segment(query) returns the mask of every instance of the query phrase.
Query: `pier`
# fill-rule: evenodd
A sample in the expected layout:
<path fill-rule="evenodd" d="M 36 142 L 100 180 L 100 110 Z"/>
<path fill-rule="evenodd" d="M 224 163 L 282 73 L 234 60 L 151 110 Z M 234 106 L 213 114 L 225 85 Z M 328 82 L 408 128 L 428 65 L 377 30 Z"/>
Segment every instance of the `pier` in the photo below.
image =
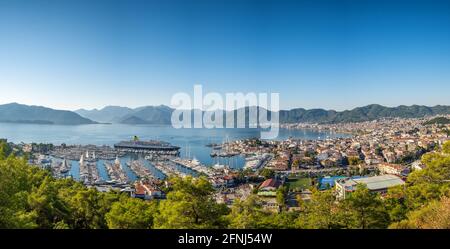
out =
<path fill-rule="evenodd" d="M 84 159 L 84 155 L 82 155 L 80 159 L 80 166 L 79 171 L 80 169 L 80 181 L 87 185 L 101 184 L 102 182 L 95 162 L 86 162 Z"/>
<path fill-rule="evenodd" d="M 167 176 L 175 176 L 184 177 L 188 176 L 188 174 L 181 172 L 178 170 L 177 170 L 175 165 L 172 165 L 170 161 L 151 161 L 152 165 L 159 170 L 164 174 Z"/>
<path fill-rule="evenodd" d="M 73 145 L 69 146 L 65 145 L 66 146 L 56 146 L 50 153 L 51 156 L 58 158 L 63 158 L 69 160 L 78 160 L 83 154 L 85 161 L 93 162 L 99 160 L 114 160 L 118 156 L 120 157 L 126 154 L 122 151 L 118 151 L 113 148 L 109 146 L 81 145 Z"/>
<path fill-rule="evenodd" d="M 114 163 L 106 162 L 104 164 L 108 174 L 111 180 L 111 182 L 120 184 L 124 184 L 128 183 L 129 180 L 118 158 L 117 157 Z"/>
<path fill-rule="evenodd" d="M 52 161 L 51 166 L 51 171 L 53 176 L 57 178 L 62 178 L 64 175 L 65 174 L 70 171 L 71 167 L 71 164 L 66 160 L 61 161 L 63 162 Z"/>
<path fill-rule="evenodd" d="M 183 167 L 188 168 L 198 173 L 202 173 L 205 174 L 210 177 L 214 176 L 216 173 L 214 169 L 207 167 L 203 165 L 198 161 L 194 159 L 193 160 L 189 159 L 174 158 L 176 159 L 174 159 L 169 160 L 172 162 Z"/>
<path fill-rule="evenodd" d="M 154 178 L 154 177 L 151 171 L 145 166 L 143 162 L 135 160 L 134 161 L 128 162 L 127 163 L 127 164 L 130 168 L 138 177 L 142 179 L 147 178 Z"/>

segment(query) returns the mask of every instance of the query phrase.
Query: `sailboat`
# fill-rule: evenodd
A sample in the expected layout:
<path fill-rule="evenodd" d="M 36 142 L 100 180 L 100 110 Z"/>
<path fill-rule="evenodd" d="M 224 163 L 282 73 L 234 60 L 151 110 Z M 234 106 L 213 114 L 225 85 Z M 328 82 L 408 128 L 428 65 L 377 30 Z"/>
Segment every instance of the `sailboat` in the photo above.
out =
<path fill-rule="evenodd" d="M 65 159 L 64 159 L 61 166 L 60 171 L 60 172 L 64 174 L 65 173 L 66 173 L 70 170 L 70 166 L 67 160 Z"/>
<path fill-rule="evenodd" d="M 217 170 L 224 169 L 226 166 L 227 165 L 221 164 L 217 162 L 217 163 L 212 166 L 213 168 Z"/>
<path fill-rule="evenodd" d="M 196 159 L 195 155 L 192 160 L 191 159 L 192 164 L 196 166 L 200 165 L 200 161 Z"/>
<path fill-rule="evenodd" d="M 81 155 L 80 158 L 79 163 L 80 165 L 84 164 L 84 155 Z"/>

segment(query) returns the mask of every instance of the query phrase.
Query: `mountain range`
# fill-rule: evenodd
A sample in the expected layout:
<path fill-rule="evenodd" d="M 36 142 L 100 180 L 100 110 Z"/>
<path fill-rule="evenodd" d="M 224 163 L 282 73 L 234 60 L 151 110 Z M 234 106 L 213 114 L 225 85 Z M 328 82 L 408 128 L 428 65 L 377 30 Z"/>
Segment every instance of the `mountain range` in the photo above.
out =
<path fill-rule="evenodd" d="M 71 125 L 90 124 L 94 124 L 98 122 L 96 122 L 89 119 L 81 116 L 75 112 L 63 110 L 57 110 L 40 106 L 31 106 L 15 103 L 0 105 L 0 122 L 19 123 L 27 123 L 48 124 Z"/>
<path fill-rule="evenodd" d="M 167 106 L 161 105 L 159 106 L 145 106 L 132 109 L 127 107 L 113 106 L 107 106 L 99 110 L 97 109 L 89 110 L 81 109 L 74 111 L 78 114 L 84 117 L 100 122 L 120 123 L 129 124 L 171 124 L 171 116 L 173 109 Z"/>
<path fill-rule="evenodd" d="M 165 125 L 171 123 L 171 115 L 174 109 L 164 105 L 156 106 L 145 106 L 136 108 L 132 108 L 117 106 L 108 106 L 101 109 L 97 109 L 89 110 L 81 109 L 74 111 L 56 110 L 40 106 L 32 106 L 15 103 L 0 105 L 0 122 L 21 123 L 53 124 L 72 125 L 104 123 L 143 124 L 156 124 Z M 279 113 L 281 123 L 333 123 L 369 121 L 381 118 L 393 117 L 412 118 L 436 115 L 450 114 L 450 106 L 439 105 L 431 107 L 416 105 L 409 106 L 387 107 L 381 105 L 373 104 L 367 106 L 355 108 L 351 110 L 340 111 L 320 109 L 308 109 L 299 108 L 288 110 L 281 110 Z M 244 112 L 247 118 L 250 108 L 259 108 L 257 107 L 246 107 Z M 236 116 L 238 111 L 234 110 Z"/>
<path fill-rule="evenodd" d="M 397 107 L 386 107 L 381 105 L 373 104 L 339 112 L 334 110 L 314 109 L 306 110 L 308 109 L 299 108 L 288 110 L 281 110 L 279 113 L 281 123 L 330 123 L 357 122 L 368 121 L 377 119 L 391 117 L 412 118 L 444 114 L 450 114 L 450 106 L 445 106 L 439 105 L 431 107 L 418 105 L 406 106 L 402 105 Z M 84 110 L 80 110 L 74 111 L 83 116 L 101 122 L 107 122 L 133 124 L 170 124 L 171 116 L 173 109 L 167 106 L 162 105 L 160 106 L 146 106 L 133 109 L 122 107 L 113 107 L 109 106 L 99 110 L 94 109 L 90 111 Z M 245 111 L 246 117 L 248 117 L 249 107 L 246 107 Z"/>
<path fill-rule="evenodd" d="M 300 122 L 311 123 L 331 123 L 354 122 L 358 122 L 369 121 L 381 118 L 399 117 L 400 118 L 416 118 L 435 115 L 450 114 L 450 106 L 436 105 L 438 106 L 429 107 L 421 105 L 417 105 L 407 106 L 403 105 L 396 107 L 387 107 L 377 104 L 373 104 L 362 107 L 358 107 L 351 110 L 347 110 L 339 112 L 333 110 L 315 109 L 306 110 L 302 108 L 294 109 L 286 111 L 280 111 L 280 122 L 285 123 L 296 123 Z"/>

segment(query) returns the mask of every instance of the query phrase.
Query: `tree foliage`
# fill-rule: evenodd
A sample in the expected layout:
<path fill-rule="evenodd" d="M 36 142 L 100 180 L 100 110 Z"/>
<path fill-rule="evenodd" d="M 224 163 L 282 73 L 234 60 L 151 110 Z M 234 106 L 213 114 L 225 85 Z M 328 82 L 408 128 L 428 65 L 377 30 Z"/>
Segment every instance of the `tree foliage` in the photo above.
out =
<path fill-rule="evenodd" d="M 87 187 L 71 179 L 56 179 L 51 176 L 50 172 L 28 164 L 24 158 L 16 157 L 11 151 L 8 144 L 0 141 L 0 218 L 0 228 L 100 229 L 105 228 L 304 228 L 308 229 L 353 228 L 450 228 L 450 142 L 443 143 L 442 149 L 422 155 L 422 161 L 426 166 L 423 170 L 415 171 L 408 176 L 405 185 L 391 188 L 383 198 L 378 194 L 370 191 L 362 184 L 344 200 L 337 200 L 332 190 L 320 191 L 314 189 L 310 200 L 299 199 L 299 211 L 288 211 L 285 202 L 288 192 L 287 188 L 281 187 L 277 192 L 278 204 L 284 208 L 270 211 L 264 207 L 266 199 L 254 195 L 242 200 L 236 200 L 230 208 L 223 204 L 216 203 L 215 190 L 206 177 L 194 178 L 190 177 L 169 179 L 167 199 L 146 201 L 133 198 L 125 194 L 113 191 L 105 193 Z"/>
<path fill-rule="evenodd" d="M 213 197 L 214 189 L 209 181 L 203 177 L 195 178 L 188 177 L 184 178 L 175 178 L 171 179 L 173 190 L 168 193 L 166 200 L 161 201 L 158 215 L 155 220 L 155 227 L 160 228 L 221 228 L 226 226 L 226 222 L 223 216 L 227 214 L 229 210 L 224 204 L 218 204 Z"/>
<path fill-rule="evenodd" d="M 430 229 L 450 229 L 450 198 L 445 196 L 439 201 L 435 200 L 430 203 L 424 207 L 416 211 L 409 213 L 407 219 L 394 223 L 389 227 L 393 228 L 404 228 L 409 229 L 413 228 Z"/>
<path fill-rule="evenodd" d="M 140 199 L 130 198 L 123 196 L 120 200 L 114 203 L 113 204 L 110 211 L 106 215 L 106 220 L 109 228 L 118 229 L 147 229 L 153 227 L 153 222 L 154 216 L 158 214 L 158 209 L 157 202 L 153 201 L 145 201 Z"/>

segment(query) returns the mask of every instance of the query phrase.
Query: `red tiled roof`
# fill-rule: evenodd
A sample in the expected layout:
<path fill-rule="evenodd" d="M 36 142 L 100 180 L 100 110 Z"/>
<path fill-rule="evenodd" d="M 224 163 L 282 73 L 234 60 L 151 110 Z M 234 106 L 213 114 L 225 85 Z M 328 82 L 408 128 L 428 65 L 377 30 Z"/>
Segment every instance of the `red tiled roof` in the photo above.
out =
<path fill-rule="evenodd" d="M 146 194 L 145 193 L 145 189 L 144 186 L 139 183 L 138 183 L 136 184 L 135 185 L 135 194 L 142 195 Z"/>
<path fill-rule="evenodd" d="M 277 188 L 280 184 L 277 180 L 273 179 L 268 179 L 264 181 L 260 186 L 260 188 L 271 187 Z"/>

